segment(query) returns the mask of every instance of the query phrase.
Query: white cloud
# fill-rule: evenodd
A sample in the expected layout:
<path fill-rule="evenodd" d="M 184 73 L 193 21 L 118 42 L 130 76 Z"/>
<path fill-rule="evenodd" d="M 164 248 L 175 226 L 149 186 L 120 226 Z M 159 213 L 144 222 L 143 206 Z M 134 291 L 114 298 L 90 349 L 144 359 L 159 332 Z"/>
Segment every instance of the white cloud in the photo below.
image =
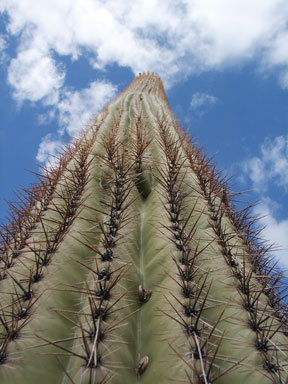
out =
<path fill-rule="evenodd" d="M 89 87 L 78 91 L 66 91 L 62 97 L 61 102 L 56 107 L 58 110 L 58 118 L 61 129 L 66 129 L 69 135 L 73 136 L 77 135 L 96 113 L 98 113 L 105 105 L 116 93 L 116 88 L 111 83 L 105 82 L 92 82 Z"/>
<path fill-rule="evenodd" d="M 63 144 L 60 140 L 56 140 L 52 139 L 52 136 L 53 135 L 49 134 L 44 137 L 43 137 L 41 142 L 39 146 L 38 152 L 36 158 L 36 160 L 40 162 L 40 163 L 44 163 L 44 165 L 49 167 L 53 166 L 58 163 L 57 157 L 59 153 L 63 148 L 64 142 Z"/>
<path fill-rule="evenodd" d="M 198 110 L 202 110 L 202 111 L 214 105 L 219 100 L 214 96 L 209 94 L 197 92 L 192 95 L 192 96 L 190 104 L 191 109 L 196 111 Z"/>
<path fill-rule="evenodd" d="M 64 73 L 60 72 L 52 58 L 39 50 L 31 47 L 31 48 L 21 51 L 15 59 L 12 59 L 8 73 L 8 80 L 14 89 L 14 97 L 20 102 L 27 100 L 34 102 L 45 98 L 45 104 L 54 104 L 58 101 L 59 91 L 64 82 Z"/>
<path fill-rule="evenodd" d="M 243 162 L 241 166 L 244 175 L 252 181 L 255 190 L 262 193 L 266 191 L 269 184 L 273 183 L 279 187 L 281 187 L 288 191 L 288 137 L 284 136 L 279 136 L 272 140 L 267 137 L 261 147 L 261 152 L 260 156 L 251 158 Z"/>
<path fill-rule="evenodd" d="M 74 59 L 88 51 L 93 64 L 96 68 L 103 68 L 112 63 L 130 67 L 135 73 L 149 70 L 156 72 L 165 80 L 171 82 L 190 73 L 217 68 L 257 57 L 268 67 L 279 66 L 288 68 L 287 39 L 288 4 L 286 0 L 165 0 L 136 0 L 132 2 L 125 0 L 120 1 L 116 0 L 103 1 L 99 0 L 0 0 L 0 9 L 9 15 L 9 30 L 12 35 L 21 34 L 19 56 L 15 60 L 18 65 L 28 67 L 21 55 L 23 51 L 29 53 L 35 46 L 35 41 L 42 41 L 36 45 L 38 51 L 42 45 L 46 48 L 40 61 L 51 58 L 51 51 L 61 55 L 71 55 Z M 16 87 L 16 95 L 20 94 L 34 100 L 43 97 L 46 90 L 48 94 L 53 86 L 49 81 L 47 88 L 41 84 L 39 94 L 34 94 L 27 85 L 20 82 L 18 92 L 16 80 L 11 83 Z M 50 61 L 43 65 L 43 76 L 52 72 Z"/>
<path fill-rule="evenodd" d="M 260 217 L 259 224 L 265 227 L 262 232 L 263 239 L 264 237 L 269 243 L 273 244 L 275 249 L 272 253 L 279 262 L 279 266 L 288 270 L 288 220 L 277 220 L 275 216 L 277 212 L 281 207 L 279 205 L 269 198 L 263 198 L 261 203 L 254 210 L 254 214 Z"/>
<path fill-rule="evenodd" d="M 6 49 L 7 47 L 7 43 L 5 38 L 4 35 L 0 34 L 0 51 L 2 51 Z"/>
<path fill-rule="evenodd" d="M 5 51 L 8 45 L 5 36 L 2 34 L 0 34 L 0 64 L 2 64 L 6 62 L 8 57 Z"/>
<path fill-rule="evenodd" d="M 39 116 L 39 123 L 44 124 L 53 118 L 57 118 L 59 123 L 60 129 L 58 132 L 58 138 L 52 138 L 51 134 L 46 135 L 41 141 L 36 158 L 37 161 L 48 166 L 52 166 L 57 162 L 55 157 L 64 144 L 61 140 L 61 138 L 65 132 L 74 137 L 78 135 L 82 130 L 100 110 L 102 110 L 105 105 L 116 93 L 116 88 L 110 83 L 101 81 L 103 82 L 92 82 L 89 87 L 78 91 L 69 91 L 65 90 L 60 94 L 61 100 L 51 109 L 46 114 Z"/>
<path fill-rule="evenodd" d="M 253 186 L 258 195 L 261 202 L 253 210 L 253 214 L 260 217 L 259 224 L 264 227 L 261 236 L 271 244 L 275 246 L 271 253 L 279 263 L 279 267 L 288 269 L 288 219 L 277 219 L 278 213 L 283 209 L 282 206 L 270 198 L 267 194 L 272 184 L 282 188 L 288 192 L 288 137 L 284 136 L 279 136 L 271 140 L 267 137 L 261 146 L 260 155 L 249 159 L 243 162 L 241 166 L 243 173 L 241 176 L 244 180 L 248 178 L 252 181 Z"/>

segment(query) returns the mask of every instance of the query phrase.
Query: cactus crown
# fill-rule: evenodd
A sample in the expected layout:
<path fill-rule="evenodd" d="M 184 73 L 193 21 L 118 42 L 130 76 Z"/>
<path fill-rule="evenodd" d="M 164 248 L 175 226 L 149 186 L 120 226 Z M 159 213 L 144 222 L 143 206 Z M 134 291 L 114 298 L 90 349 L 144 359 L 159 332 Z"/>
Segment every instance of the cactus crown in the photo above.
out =
<path fill-rule="evenodd" d="M 178 126 L 169 107 L 162 82 L 156 74 L 141 74 L 95 118 L 94 122 L 60 155 L 57 166 L 44 170 L 39 176 L 39 183 L 20 193 L 18 203 L 10 203 L 10 218 L 1 230 L 0 311 L 1 342 L 0 347 L 0 380 L 2 384 L 17 383 L 90 383 L 165 383 L 169 380 L 184 383 L 288 383 L 288 355 L 287 306 L 284 299 L 285 289 L 281 274 L 273 265 L 269 256 L 269 247 L 261 240 L 248 209 L 237 211 L 233 203 L 234 194 L 213 163 Z"/>

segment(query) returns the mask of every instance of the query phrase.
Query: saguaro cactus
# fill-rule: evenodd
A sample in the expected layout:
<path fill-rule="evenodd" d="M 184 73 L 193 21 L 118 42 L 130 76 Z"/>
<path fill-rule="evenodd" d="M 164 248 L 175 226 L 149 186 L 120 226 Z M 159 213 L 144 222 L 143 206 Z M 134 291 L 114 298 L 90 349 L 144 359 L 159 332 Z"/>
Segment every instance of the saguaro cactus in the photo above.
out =
<path fill-rule="evenodd" d="M 67 147 L 54 168 L 43 169 L 38 184 L 20 194 L 18 203 L 10 203 L 11 218 L 1 229 L 1 309 L 0 382 L 4 384 L 99 383 L 150 383 L 165 384 L 169 381 L 198 384 L 219 383 L 288 383 L 288 352 L 287 307 L 283 296 L 284 288 L 280 273 L 275 270 L 267 252 L 268 248 L 260 239 L 249 210 L 235 211 L 233 203 L 233 194 L 212 163 L 178 126 L 168 105 L 161 80 L 155 74 L 142 74 L 137 77 L 95 120 L 74 143 Z"/>

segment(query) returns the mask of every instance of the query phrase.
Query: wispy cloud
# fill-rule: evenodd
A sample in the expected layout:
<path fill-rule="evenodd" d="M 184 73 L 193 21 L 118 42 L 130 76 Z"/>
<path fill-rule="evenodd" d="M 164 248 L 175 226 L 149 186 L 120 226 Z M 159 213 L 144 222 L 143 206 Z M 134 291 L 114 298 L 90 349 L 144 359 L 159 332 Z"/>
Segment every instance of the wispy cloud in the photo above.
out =
<path fill-rule="evenodd" d="M 288 136 L 279 136 L 273 139 L 266 138 L 260 149 L 260 155 L 251 158 L 244 161 L 240 166 L 242 169 L 244 179 L 251 181 L 254 189 L 258 192 L 262 194 L 267 191 L 269 185 L 273 184 L 284 189 L 286 191 L 288 191 Z"/>
<path fill-rule="evenodd" d="M 0 64 L 4 63 L 8 58 L 8 56 L 6 52 L 5 51 L 8 46 L 5 35 L 1 34 L 0 35 Z"/>
<path fill-rule="evenodd" d="M 7 46 L 7 43 L 5 39 L 4 35 L 0 34 L 0 51 L 5 50 Z"/>
<path fill-rule="evenodd" d="M 218 98 L 213 95 L 205 93 L 204 93 L 197 92 L 192 95 L 190 105 L 191 110 L 201 116 L 207 112 L 209 108 L 210 108 L 218 102 Z"/>

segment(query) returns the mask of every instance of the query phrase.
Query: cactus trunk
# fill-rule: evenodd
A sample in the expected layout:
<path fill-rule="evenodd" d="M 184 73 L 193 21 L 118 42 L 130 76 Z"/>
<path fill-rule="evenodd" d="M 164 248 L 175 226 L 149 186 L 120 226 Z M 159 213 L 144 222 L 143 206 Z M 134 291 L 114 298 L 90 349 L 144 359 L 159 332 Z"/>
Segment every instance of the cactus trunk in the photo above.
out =
<path fill-rule="evenodd" d="M 268 248 L 261 240 L 248 210 L 236 211 L 233 204 L 233 194 L 213 164 L 178 126 L 169 107 L 161 80 L 155 74 L 141 74 L 96 117 L 95 121 L 83 133 L 60 157 L 57 166 L 43 171 L 39 178 L 39 183 L 21 195 L 18 204 L 11 204 L 11 219 L 2 227 L 0 288 L 1 294 L 1 311 L 0 382 L 4 384 L 99 383 L 121 384 L 125 383 L 160 384 L 170 381 L 196 384 L 221 383 L 288 383 L 287 314 L 281 275 L 273 266 L 267 252 Z"/>

